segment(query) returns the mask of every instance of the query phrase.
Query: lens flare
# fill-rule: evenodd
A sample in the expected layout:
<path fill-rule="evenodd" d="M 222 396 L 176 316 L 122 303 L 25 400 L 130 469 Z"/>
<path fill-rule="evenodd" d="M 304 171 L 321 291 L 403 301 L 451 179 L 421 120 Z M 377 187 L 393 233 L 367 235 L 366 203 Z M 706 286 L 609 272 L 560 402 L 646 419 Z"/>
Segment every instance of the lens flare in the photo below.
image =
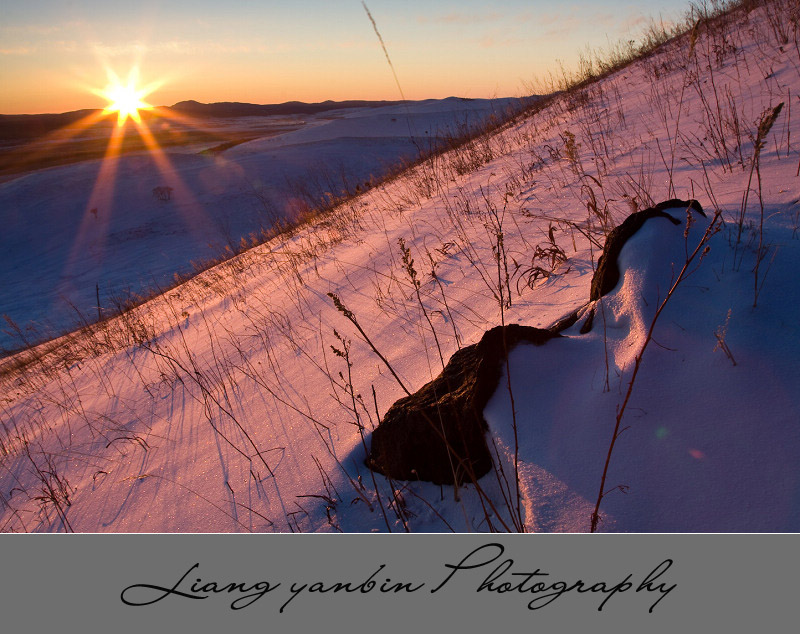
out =
<path fill-rule="evenodd" d="M 98 95 L 106 99 L 109 103 L 102 112 L 107 115 L 116 112 L 118 116 L 117 123 L 121 128 L 130 117 L 137 123 L 141 122 L 140 110 L 152 109 L 154 107 L 142 100 L 153 91 L 153 87 L 149 86 L 144 88 L 137 87 L 138 69 L 134 68 L 129 74 L 127 83 L 122 83 L 113 71 L 108 71 L 109 83 L 103 90 L 93 90 Z"/>
<path fill-rule="evenodd" d="M 105 257 L 111 257 L 107 239 L 110 234 L 110 223 L 114 211 L 116 184 L 119 176 L 130 178 L 130 165 L 120 159 L 127 152 L 140 152 L 143 144 L 158 173 L 155 191 L 163 188 L 176 193 L 172 196 L 182 202 L 175 210 L 182 216 L 187 232 L 195 233 L 197 226 L 206 224 L 205 210 L 201 207 L 172 164 L 149 125 L 156 123 L 159 129 L 168 121 L 180 124 L 182 128 L 192 129 L 198 124 L 192 119 L 170 109 L 151 105 L 143 99 L 162 86 L 164 81 L 156 81 L 143 86 L 139 84 L 139 68 L 134 66 L 124 82 L 106 65 L 108 83 L 104 89 L 86 87 L 88 91 L 105 99 L 109 104 L 102 110 L 96 110 L 73 126 L 69 135 L 75 136 L 99 123 L 113 113 L 117 113 L 117 124 L 109 130 L 107 125 L 102 127 L 103 132 L 108 134 L 108 141 L 85 211 L 83 219 L 70 251 L 64 276 L 72 277 L 83 261 L 87 245 L 91 244 L 98 267 Z M 137 134 L 141 142 L 125 143 L 128 133 Z M 145 118 L 140 115 L 142 110 L 148 110 L 151 114 Z M 129 118 L 135 125 L 126 125 Z"/>

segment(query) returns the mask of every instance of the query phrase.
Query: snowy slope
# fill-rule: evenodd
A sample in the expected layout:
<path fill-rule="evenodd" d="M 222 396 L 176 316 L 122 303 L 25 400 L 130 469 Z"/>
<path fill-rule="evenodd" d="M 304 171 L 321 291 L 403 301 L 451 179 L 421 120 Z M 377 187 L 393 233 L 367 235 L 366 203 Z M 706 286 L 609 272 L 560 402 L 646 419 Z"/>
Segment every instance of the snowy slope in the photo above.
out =
<path fill-rule="evenodd" d="M 797 325 L 783 307 L 800 305 L 800 292 L 790 277 L 783 279 L 778 271 L 790 271 L 799 264 L 797 248 L 781 252 L 786 267 L 770 272 L 769 284 L 781 301 L 753 308 L 752 273 L 731 269 L 727 236 L 720 232 L 710 240 L 711 251 L 669 300 L 658 319 L 653 344 L 646 349 L 611 463 L 606 490 L 621 486 L 602 501 L 606 527 L 641 532 L 795 531 L 800 525 L 800 484 L 797 466 L 800 462 L 800 377 L 797 373 Z M 635 355 L 640 351 L 654 315 L 686 259 L 684 228 L 658 218 L 649 221 L 625 246 L 619 258 L 623 276 L 615 291 L 603 297 L 591 332 L 580 334 L 580 322 L 543 348 L 522 345 L 512 353 L 510 364 L 517 425 L 524 430 L 520 449 L 528 526 L 533 530 L 573 530 L 562 509 L 536 503 L 540 489 L 569 490 L 569 508 L 580 509 L 585 518 L 593 509 L 615 417 L 631 378 Z M 485 411 L 488 420 L 506 447 L 514 446 L 508 390 L 499 389 Z M 688 241 L 696 245 L 709 222 L 697 220 Z M 723 331 L 732 358 L 725 357 L 712 333 Z M 790 232 L 775 230 L 774 237 L 790 243 Z"/>
<path fill-rule="evenodd" d="M 560 97 L 494 135 L 427 162 L 288 234 L 253 248 L 115 319 L 47 347 L 1 362 L 0 528 L 17 531 L 487 531 L 491 530 L 588 531 L 618 411 L 624 410 L 600 509 L 600 531 L 800 531 L 800 404 L 798 308 L 798 125 L 790 113 L 800 85 L 797 50 L 784 44 L 768 16 L 790 25 L 779 1 L 753 11 L 714 21 L 606 78 Z M 514 416 L 505 375 L 485 411 L 497 470 L 460 489 L 421 482 L 391 482 L 362 465 L 372 427 L 404 391 L 386 364 L 412 392 L 437 375 L 451 354 L 500 322 L 546 327 L 587 304 L 592 273 L 607 232 L 635 210 L 672 198 L 697 199 L 708 213 L 688 228 L 653 218 L 621 250 L 619 285 L 596 303 L 592 330 L 581 334 L 582 320 L 543 347 L 518 346 L 508 359 Z M 715 213 L 723 222 L 662 309 L 648 342 L 655 312 Z M 782 102 L 786 105 L 766 134 L 756 167 L 754 142 L 762 115 Z M 274 150 L 262 140 L 237 148 L 237 158 L 257 160 Z M 328 293 L 335 293 L 359 325 L 335 308 Z M 414 272 L 404 266 L 400 238 L 409 250 Z M 624 401 L 639 355 L 641 360 L 628 402 Z M 746 214 L 739 232 L 739 215 L 748 186 Z"/>
<path fill-rule="evenodd" d="M 5 280 L 0 290 L 0 315 L 9 315 L 25 332 L 25 339 L 33 342 L 96 318 L 97 285 L 103 309 L 113 309 L 116 301 L 170 284 L 174 275 L 192 273 L 195 264 L 215 258 L 272 225 L 276 218 L 291 217 L 329 192 L 335 194 L 381 176 L 430 147 L 438 138 L 474 125 L 510 106 L 511 100 L 471 100 L 447 99 L 418 102 L 405 107 L 379 107 L 331 111 L 295 123 L 297 130 L 246 143 L 215 155 L 201 154 L 202 146 L 169 147 L 155 157 L 145 153 L 42 170 L 0 184 L 0 206 L 4 223 L 0 249 Z M 0 349 L 15 349 L 23 343 L 11 327 L 0 328 Z M 255 134 L 263 134 L 264 119 L 245 118 L 239 121 L 241 135 L 252 127 Z M 170 186 L 174 189 L 170 202 L 158 201 L 151 191 L 157 186 Z M 56 143 L 45 152 L 65 151 Z"/>

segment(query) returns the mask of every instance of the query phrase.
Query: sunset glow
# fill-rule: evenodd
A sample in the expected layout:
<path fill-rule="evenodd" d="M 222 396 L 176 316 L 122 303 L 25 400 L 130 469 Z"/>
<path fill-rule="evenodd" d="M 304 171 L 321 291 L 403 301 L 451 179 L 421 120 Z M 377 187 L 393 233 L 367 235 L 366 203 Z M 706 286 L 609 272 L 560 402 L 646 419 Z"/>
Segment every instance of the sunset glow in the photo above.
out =
<path fill-rule="evenodd" d="M 127 83 L 123 85 L 113 72 L 109 72 L 110 83 L 102 90 L 93 91 L 99 95 L 108 100 L 109 104 L 104 109 L 103 114 L 118 113 L 118 126 L 123 126 L 129 116 L 137 123 L 141 122 L 140 110 L 150 109 L 153 107 L 142 100 L 154 89 L 152 87 L 144 88 L 137 87 L 138 71 L 134 68 L 129 74 Z"/>
<path fill-rule="evenodd" d="M 134 95 L 135 100 L 170 106 L 181 101 L 269 103 L 338 101 L 352 99 L 393 100 L 401 97 L 374 29 L 360 2 L 337 3 L 312 0 L 306 3 L 187 1 L 130 3 L 113 0 L 95 2 L 44 0 L 32 3 L 4 3 L 0 34 L 0 114 L 57 113 L 105 106 L 107 102 L 86 98 L 86 84 L 101 89 L 110 83 L 98 68 L 98 61 L 126 74 L 133 65 L 152 76 L 171 80 L 151 93 Z M 391 2 L 387 0 L 368 0 L 367 4 L 386 45 L 406 99 L 459 97 L 484 98 L 530 94 L 530 84 L 557 71 L 559 60 L 568 69 L 576 66 L 578 54 L 586 48 L 602 49 L 619 41 L 638 40 L 651 15 L 667 23 L 688 5 L 690 0 L 611 0 L 601 3 L 572 0 L 556 3 L 539 0 L 506 0 L 500 3 L 454 0 Z M 121 73 L 117 86 L 128 87 L 127 77 Z M 137 105 L 127 116 L 143 109 Z M 102 97 L 116 104 L 116 97 Z"/>

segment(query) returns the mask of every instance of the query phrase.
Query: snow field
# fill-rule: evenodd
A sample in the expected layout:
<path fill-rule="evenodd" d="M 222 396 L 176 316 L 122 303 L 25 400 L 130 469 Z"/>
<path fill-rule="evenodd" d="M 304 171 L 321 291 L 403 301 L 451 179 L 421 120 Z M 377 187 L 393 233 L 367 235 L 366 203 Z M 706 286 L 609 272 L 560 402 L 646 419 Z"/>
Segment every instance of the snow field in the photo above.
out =
<path fill-rule="evenodd" d="M 718 209 L 725 224 L 709 241 L 710 251 L 666 303 L 641 362 L 609 468 L 600 529 L 619 531 L 796 531 L 800 522 L 796 468 L 800 457 L 797 308 L 800 302 L 793 274 L 798 260 L 797 125 L 787 114 L 799 82 L 797 52 L 777 40 L 766 14 L 789 6 L 773 2 L 701 27 L 693 44 L 686 36 L 610 76 L 553 100 L 544 108 L 464 147 L 436 157 L 299 228 L 216 266 L 115 320 L 88 329 L 37 355 L 29 353 L 2 362 L 0 494 L 2 530 L 130 532 L 273 531 L 418 532 L 507 530 L 588 531 L 614 424 L 655 311 L 705 227 L 700 218 L 687 234 L 662 219 L 651 220 L 622 250 L 620 285 L 598 302 L 593 329 L 581 335 L 580 323 L 543 347 L 518 346 L 508 360 L 516 415 L 512 416 L 505 376 L 485 413 L 498 454 L 498 471 L 458 490 L 420 482 L 391 482 L 362 466 L 370 429 L 403 391 L 384 363 L 326 294 L 335 292 L 404 384 L 414 391 L 439 373 L 442 364 L 426 313 L 445 358 L 502 321 L 545 327 L 587 303 L 592 272 L 607 232 L 631 212 L 669 198 L 698 199 L 711 218 Z M 788 103 L 762 148 L 757 179 L 749 180 L 755 135 L 761 115 L 782 101 Z M 423 311 L 401 259 L 400 238 L 408 246 L 420 279 Z M 736 226 L 748 181 L 751 188 L 741 240 Z M 515 453 L 518 457 L 520 503 L 516 503 Z M 757 287 L 753 269 L 760 252 L 762 262 Z M 722 338 L 736 363 L 718 345 Z"/>

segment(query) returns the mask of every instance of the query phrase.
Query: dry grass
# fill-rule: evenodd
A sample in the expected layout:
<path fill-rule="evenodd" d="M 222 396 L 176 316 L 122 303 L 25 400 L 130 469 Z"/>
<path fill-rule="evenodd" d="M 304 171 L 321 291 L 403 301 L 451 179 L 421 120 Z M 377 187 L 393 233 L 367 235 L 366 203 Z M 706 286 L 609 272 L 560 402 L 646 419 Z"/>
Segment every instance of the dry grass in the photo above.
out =
<path fill-rule="evenodd" d="M 476 480 L 452 497 L 476 496 L 484 516 L 455 528 L 436 510 L 442 503 L 424 495 L 418 483 L 401 484 L 371 475 L 371 485 L 364 485 L 358 465 L 340 458 L 350 450 L 337 445 L 337 422 L 357 426 L 357 441 L 365 452 L 369 432 L 396 395 L 417 388 L 404 376 L 398 351 L 380 350 L 369 335 L 390 323 L 406 350 L 425 355 L 434 376 L 453 352 L 491 325 L 501 322 L 551 276 L 568 273 L 572 255 L 587 253 L 593 262 L 608 233 L 628 214 L 681 191 L 709 201 L 717 219 L 735 226 L 739 215 L 717 206 L 713 187 L 721 176 L 750 168 L 758 176 L 757 148 L 766 142 L 792 156 L 796 151 L 778 119 L 762 135 L 743 78 L 753 65 L 767 77 L 771 65 L 787 59 L 800 71 L 796 2 L 771 1 L 694 4 L 683 22 L 674 26 L 653 23 L 638 45 L 624 43 L 583 57 L 576 70 L 551 76 L 542 84 L 548 95 L 515 112 L 499 113 L 479 129 L 455 129 L 442 145 L 427 148 L 414 160 L 369 183 L 334 182 L 323 200 L 296 185 L 296 198 L 305 202 L 292 219 L 237 245 L 184 278 L 145 297 L 123 300 L 101 321 L 0 359 L 0 471 L 15 493 L 1 497 L 5 530 L 69 530 L 77 525 L 70 483 L 88 472 L 100 484 L 120 457 L 158 451 L 157 402 L 167 393 L 192 403 L 225 451 L 224 499 L 212 499 L 189 487 L 189 494 L 211 504 L 243 530 L 310 530 L 313 503 L 323 505 L 330 530 L 342 530 L 340 510 L 352 504 L 378 510 L 385 530 L 414 531 L 417 513 L 433 511 L 446 530 L 526 530 L 516 453 L 508 463 L 496 452 L 495 485 Z M 319 472 L 319 490 L 285 500 L 280 463 L 285 450 L 262 431 L 241 395 L 262 394 L 280 416 L 312 430 L 319 444 L 310 451 Z M 631 137 L 630 109 L 621 97 L 620 79 L 632 63 L 639 64 L 651 84 L 642 88 L 655 96 L 652 123 L 666 130 L 668 139 Z M 288 383 L 280 361 L 288 351 L 315 384 L 326 386 L 341 419 L 321 418 L 304 394 Z M 341 246 L 384 235 L 385 268 L 340 260 Z M 332 293 L 329 314 L 317 315 L 313 288 L 330 269 L 342 274 L 343 289 Z M 456 257 L 481 293 L 467 298 L 441 276 Z M 366 294 L 379 310 L 369 323 L 348 306 Z M 758 56 L 743 56 L 742 42 L 759 23 L 767 27 L 754 38 L 764 48 Z M 703 110 L 690 117 L 683 111 L 685 96 L 696 91 Z M 442 213 L 420 226 L 413 210 L 434 206 Z M 767 78 L 764 83 L 775 106 L 787 96 Z M 125 367 L 126 387 L 107 377 L 111 367 Z M 348 275 L 369 272 L 369 287 L 359 287 Z M 90 392 L 108 405 L 85 407 L 84 398 Z M 280 499 L 281 518 L 269 513 L 271 499 Z M 136 405 L 120 404 L 122 392 L 136 394 Z M 654 169 L 665 169 L 669 182 L 655 183 Z M 763 226 L 754 238 L 761 263 Z M 264 198 L 265 215 L 275 220 L 269 200 Z M 767 17 L 760 22 L 748 18 L 756 9 Z M 604 493 L 601 485 L 593 526 Z M 756 271 L 755 294 L 763 281 Z M 224 315 L 213 310 L 224 301 Z"/>

